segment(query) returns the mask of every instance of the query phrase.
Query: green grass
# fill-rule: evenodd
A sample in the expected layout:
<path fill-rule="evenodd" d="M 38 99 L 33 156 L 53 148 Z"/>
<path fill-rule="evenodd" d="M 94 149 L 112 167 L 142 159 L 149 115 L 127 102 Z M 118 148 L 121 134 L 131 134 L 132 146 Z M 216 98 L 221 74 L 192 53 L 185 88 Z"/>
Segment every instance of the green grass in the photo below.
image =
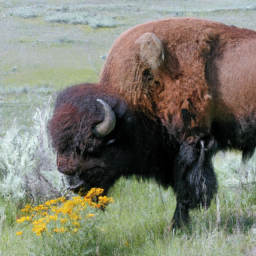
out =
<path fill-rule="evenodd" d="M 4 197 L 0 197 L 0 256 L 52 255 L 100 255 L 105 256 L 122 255 L 146 256 L 165 255 L 249 255 L 255 247 L 256 239 L 256 208 L 255 157 L 245 166 L 241 164 L 240 154 L 236 152 L 220 153 L 216 156 L 214 162 L 219 182 L 219 189 L 217 201 L 214 199 L 208 211 L 191 211 L 191 226 L 186 230 L 174 233 L 168 230 L 175 207 L 175 196 L 171 190 L 165 190 L 152 181 L 121 178 L 111 190 L 109 195 L 114 198 L 115 203 L 110 205 L 105 212 L 99 212 L 93 223 L 84 222 L 82 230 L 75 234 L 57 234 L 52 237 L 38 237 L 28 230 L 21 237 L 14 234 L 21 229 L 16 222 L 19 211 L 27 202 Z M 13 8 L 25 4 L 20 1 L 12 1 L 11 6 L 7 1 L 0 0 L 1 4 L 0 16 L 4 18 L 0 44 L 1 52 L 0 73 L 0 139 L 16 124 L 23 132 L 28 131 L 33 133 L 33 116 L 37 109 L 44 109 L 48 102 L 52 108 L 58 91 L 70 85 L 83 82 L 97 82 L 104 62 L 100 57 L 108 52 L 115 39 L 124 31 L 134 25 L 151 20 L 174 16 L 188 16 L 211 19 L 233 25 L 255 29 L 255 10 L 244 10 L 252 1 L 229 0 L 224 2 L 220 0 L 214 1 L 202 0 L 192 4 L 188 1 L 175 0 L 167 5 L 165 1 L 119 1 L 121 5 L 115 6 L 116 2 L 110 1 L 111 7 L 103 7 L 99 10 L 93 1 L 88 1 L 90 5 L 95 5 L 93 11 L 104 10 L 117 18 L 124 25 L 108 29 L 104 28 L 94 29 L 86 25 L 70 25 L 45 22 L 43 18 L 25 19 L 9 16 L 8 12 Z M 53 5 L 66 5 L 66 1 L 40 1 L 43 9 L 46 3 Z M 16 157 L 13 170 L 20 169 L 20 159 Z M 234 10 L 219 10 L 227 5 L 238 8 Z M 28 162 L 34 162 L 36 157 L 32 159 L 23 153 Z M 72 0 L 72 6 L 80 2 Z M 53 7 L 47 11 L 54 11 Z M 56 165 L 52 160 L 51 165 Z"/>
<path fill-rule="evenodd" d="M 170 223 L 176 204 L 175 196 L 171 189 L 164 189 L 151 180 L 146 181 L 133 177 L 129 179 L 121 178 L 108 193 L 114 198 L 115 203 L 109 205 L 105 212 L 98 211 L 95 218 L 83 221 L 81 230 L 73 235 L 69 233 L 37 236 L 31 232 L 31 226 L 23 227 L 23 233 L 20 237 L 14 234 L 22 229 L 20 225 L 15 220 L 20 217 L 20 209 L 29 202 L 22 200 L 17 201 L 13 198 L 0 198 L 0 254 L 5 255 L 91 255 L 181 255 L 247 255 L 254 247 L 256 239 L 256 188 L 254 173 L 256 157 L 255 156 L 245 165 L 241 165 L 241 155 L 237 152 L 228 152 L 220 153 L 215 157 L 214 162 L 219 181 L 219 191 L 217 197 L 213 199 L 212 205 L 207 211 L 201 210 L 195 210 L 191 212 L 191 223 L 188 228 L 175 233 L 169 230 Z"/>
<path fill-rule="evenodd" d="M 23 71 L 20 75 L 20 73 L 13 74 L 12 76 L 6 78 L 3 82 L 6 88 L 9 87 L 30 87 L 29 84 L 36 85 L 37 87 L 41 87 L 46 85 L 52 88 L 57 89 L 64 88 L 67 86 L 69 86 L 86 81 L 89 82 L 93 82 L 97 80 L 98 74 L 93 69 L 89 67 L 80 68 L 61 67 L 61 68 L 58 67 L 54 68 L 51 67 L 47 68 L 43 68 L 30 71 L 28 70 Z"/>
<path fill-rule="evenodd" d="M 245 255 L 254 245 L 256 238 L 256 230 L 254 224 L 256 220 L 255 213 L 255 207 L 244 203 L 244 198 L 248 202 L 255 199 L 255 193 L 249 193 L 246 189 L 238 188 L 231 193 L 235 196 L 239 190 L 240 198 L 236 197 L 237 201 L 230 195 L 230 190 L 221 185 L 218 196 L 221 222 L 217 224 L 217 206 L 214 201 L 209 211 L 193 211 L 191 216 L 192 222 L 189 230 L 172 233 L 168 228 L 175 206 L 175 197 L 171 190 L 164 190 L 152 181 L 139 181 L 134 178 L 128 180 L 121 178 L 111 190 L 110 195 L 114 197 L 115 203 L 108 206 L 105 212 L 98 212 L 93 224 L 85 221 L 81 230 L 75 234 L 57 234 L 52 237 L 43 236 L 39 237 L 26 230 L 22 236 L 16 236 L 14 232 L 19 231 L 19 224 L 15 224 L 15 215 L 19 212 L 13 203 L 9 202 L 5 206 L 5 213 L 6 219 L 2 225 L 0 240 L 2 255 L 71 255 L 88 255 L 112 255 L 235 255 Z M 251 185 L 250 190 L 255 190 L 255 185 Z"/>

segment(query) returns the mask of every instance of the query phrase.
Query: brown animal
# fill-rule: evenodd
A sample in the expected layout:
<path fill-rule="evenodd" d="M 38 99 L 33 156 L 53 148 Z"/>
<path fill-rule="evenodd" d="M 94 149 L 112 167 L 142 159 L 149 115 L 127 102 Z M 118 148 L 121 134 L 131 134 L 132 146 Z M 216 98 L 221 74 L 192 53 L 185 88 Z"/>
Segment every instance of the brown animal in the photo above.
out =
<path fill-rule="evenodd" d="M 100 186 L 107 189 L 122 175 L 136 174 L 145 177 L 152 177 L 165 186 L 172 186 L 177 196 L 177 205 L 173 220 L 173 227 L 180 227 L 189 221 L 189 210 L 199 206 L 209 207 L 212 198 L 217 189 L 217 182 L 212 163 L 212 157 L 218 150 L 237 149 L 242 151 L 244 160 L 252 156 L 256 143 L 256 119 L 255 115 L 256 65 L 256 32 L 210 21 L 188 18 L 171 18 L 139 25 L 123 33 L 112 46 L 101 75 L 99 84 L 78 86 L 63 92 L 58 97 L 54 114 L 49 126 L 49 130 L 53 140 L 53 145 L 58 153 L 58 167 L 61 172 L 72 175 L 69 181 L 74 190 L 82 186 L 88 189 L 93 186 Z M 113 117 L 107 119 L 112 120 L 116 117 L 114 125 L 112 121 L 111 129 L 102 135 L 95 131 L 95 127 L 104 122 L 108 115 Z M 104 115 L 103 112 L 107 113 L 106 106 L 114 113 Z M 92 157 L 90 152 L 98 151 Z M 102 99 L 105 104 L 96 99 Z"/>

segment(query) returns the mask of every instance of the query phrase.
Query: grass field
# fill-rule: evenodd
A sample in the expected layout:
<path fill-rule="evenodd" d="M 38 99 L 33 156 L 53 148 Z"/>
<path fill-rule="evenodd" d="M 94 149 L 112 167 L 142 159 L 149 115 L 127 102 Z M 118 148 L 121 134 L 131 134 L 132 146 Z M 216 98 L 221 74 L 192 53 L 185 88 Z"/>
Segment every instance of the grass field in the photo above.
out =
<path fill-rule="evenodd" d="M 27 255 L 149 255 L 256 255 L 256 185 L 255 181 L 256 163 L 255 155 L 247 164 L 241 164 L 241 156 L 239 152 L 231 152 L 219 153 L 214 159 L 215 169 L 218 175 L 219 191 L 209 210 L 193 211 L 191 215 L 191 226 L 188 230 L 172 233 L 168 229 L 176 204 L 175 197 L 172 191 L 161 188 L 153 181 L 121 178 L 110 191 L 109 195 L 113 197 L 115 202 L 109 205 L 104 212 L 95 210 L 95 216 L 90 221 L 84 220 L 78 232 L 36 236 L 28 225 L 21 236 L 15 235 L 21 229 L 16 220 L 21 214 L 20 209 L 29 203 L 36 205 L 61 194 L 63 187 L 62 180 L 56 169 L 54 156 L 46 131 L 46 125 L 52 111 L 52 107 L 58 91 L 71 85 L 83 82 L 97 82 L 104 62 L 101 56 L 107 53 L 116 38 L 124 31 L 137 24 L 155 19 L 186 16 L 204 18 L 242 27 L 256 29 L 256 6 L 252 0 L 244 1 L 235 0 L 217 1 L 200 0 L 192 1 L 150 1 L 146 0 L 138 1 L 82 1 L 44 0 L 6 1 L 0 0 L 0 25 L 1 29 L 0 46 L 0 190 L 0 256 Z"/>

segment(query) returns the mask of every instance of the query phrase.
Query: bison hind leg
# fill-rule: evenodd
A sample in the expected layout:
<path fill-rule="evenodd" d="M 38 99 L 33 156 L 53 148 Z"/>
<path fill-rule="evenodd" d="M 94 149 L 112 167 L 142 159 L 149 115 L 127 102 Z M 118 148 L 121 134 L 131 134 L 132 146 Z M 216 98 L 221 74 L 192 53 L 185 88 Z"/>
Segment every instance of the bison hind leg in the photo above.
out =
<path fill-rule="evenodd" d="M 215 140 L 212 136 L 207 138 L 198 140 L 198 143 L 192 143 L 188 140 L 182 143 L 178 154 L 175 161 L 175 184 L 174 188 L 177 199 L 177 204 L 173 219 L 173 228 L 179 228 L 186 225 L 189 221 L 189 210 L 202 207 L 206 209 L 210 206 L 212 198 L 217 191 L 217 181 L 212 162 L 212 157 L 215 151 Z"/>

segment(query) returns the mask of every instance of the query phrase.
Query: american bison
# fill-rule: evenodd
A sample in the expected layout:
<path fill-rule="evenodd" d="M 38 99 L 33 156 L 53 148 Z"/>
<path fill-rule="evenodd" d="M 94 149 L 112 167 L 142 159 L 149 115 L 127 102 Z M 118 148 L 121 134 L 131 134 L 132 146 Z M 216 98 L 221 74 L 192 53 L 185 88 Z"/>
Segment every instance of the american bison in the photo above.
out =
<path fill-rule="evenodd" d="M 248 159 L 253 153 L 256 143 L 256 74 L 255 70 L 256 64 L 256 32 L 210 21 L 188 18 L 171 18 L 138 25 L 123 33 L 113 45 L 109 53 L 98 84 L 83 84 L 68 88 L 58 95 L 53 116 L 49 124 L 49 130 L 54 148 L 57 152 L 57 160 L 58 170 L 66 175 L 71 189 L 77 191 L 81 188 L 102 187 L 106 190 L 121 176 L 138 175 L 147 178 L 153 178 L 166 187 L 171 186 L 176 193 L 177 204 L 172 223 L 174 229 L 189 223 L 189 210 L 201 206 L 205 208 L 209 207 L 212 199 L 217 190 L 217 181 L 212 162 L 212 157 L 218 150 L 237 149 L 242 151 L 244 160 Z"/>

